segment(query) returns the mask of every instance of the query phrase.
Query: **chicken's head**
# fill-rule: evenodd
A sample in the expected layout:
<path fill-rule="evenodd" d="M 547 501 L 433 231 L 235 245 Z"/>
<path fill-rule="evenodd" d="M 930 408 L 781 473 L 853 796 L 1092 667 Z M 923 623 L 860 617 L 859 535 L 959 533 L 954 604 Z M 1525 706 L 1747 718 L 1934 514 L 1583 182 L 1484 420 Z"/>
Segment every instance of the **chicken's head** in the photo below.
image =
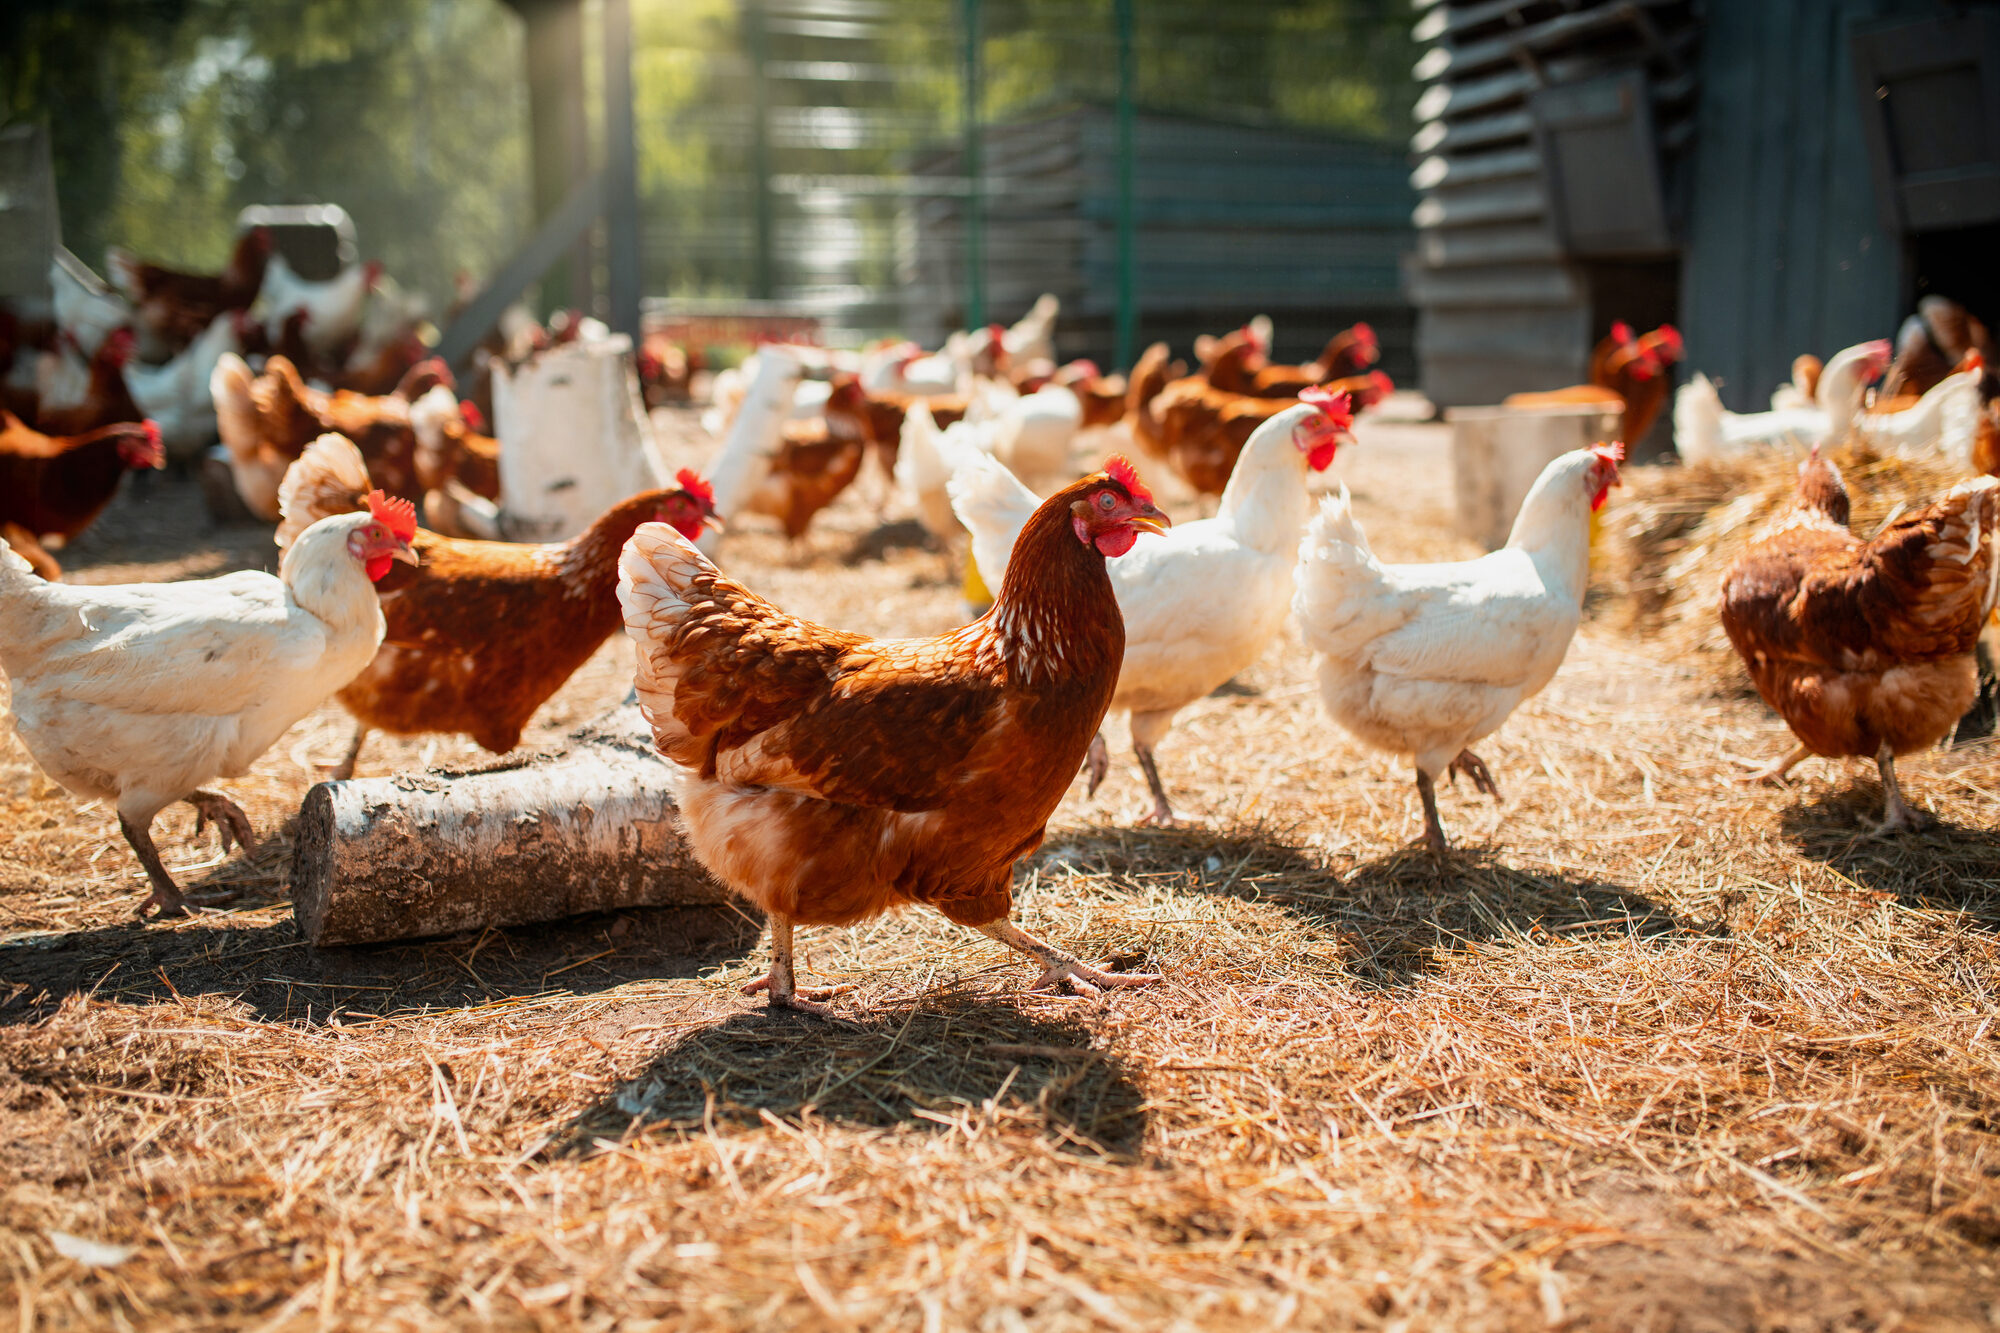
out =
<path fill-rule="evenodd" d="M 1347 392 L 1334 392 L 1318 387 L 1309 387 L 1299 393 L 1301 404 L 1317 409 L 1292 427 L 1293 443 L 1306 454 L 1309 466 L 1315 471 L 1322 471 L 1331 464 L 1341 443 L 1352 438 L 1353 411 L 1352 398 Z"/>
<path fill-rule="evenodd" d="M 400 560 L 415 566 L 420 562 L 409 544 L 415 535 L 417 526 L 414 506 L 409 500 L 390 496 L 379 490 L 373 490 L 366 497 L 369 519 L 351 531 L 346 542 L 349 553 L 362 562 L 371 581 L 379 581 L 389 570 L 392 562 Z"/>
<path fill-rule="evenodd" d="M 1171 521 L 1155 506 L 1151 493 L 1140 481 L 1130 461 L 1115 454 L 1106 461 L 1104 471 L 1077 484 L 1081 493 L 1070 505 L 1073 529 L 1080 542 L 1094 547 L 1108 558 L 1129 552 L 1140 532 L 1162 533 Z"/>
<path fill-rule="evenodd" d="M 1861 344 L 1864 372 L 1864 379 L 1871 382 L 1886 373 L 1894 357 L 1894 347 L 1888 339 L 1877 339 Z"/>
<path fill-rule="evenodd" d="M 117 453 L 126 467 L 132 469 L 158 469 L 166 467 L 166 458 L 159 426 L 155 421 L 148 419 L 135 426 L 127 426 L 117 442 Z"/>
<path fill-rule="evenodd" d="M 1683 359 L 1685 354 L 1684 342 L 1676 327 L 1670 324 L 1662 324 L 1645 337 L 1646 344 L 1657 360 L 1664 365 L 1670 365 Z"/>
<path fill-rule="evenodd" d="M 1396 390 L 1393 381 L 1386 372 L 1375 370 L 1367 374 L 1368 386 L 1360 397 L 1357 406 L 1362 407 L 1375 406 Z"/>
<path fill-rule="evenodd" d="M 459 401 L 458 408 L 460 417 L 467 429 L 482 435 L 487 434 L 485 418 L 477 404 L 468 399 Z"/>
<path fill-rule="evenodd" d="M 654 520 L 670 525 L 689 542 L 699 540 L 706 526 L 719 529 L 724 525 L 716 514 L 713 488 L 707 479 L 690 469 L 683 468 L 678 471 L 675 478 L 678 488 L 664 493 Z"/>
<path fill-rule="evenodd" d="M 1619 466 L 1626 458 L 1626 446 L 1621 440 L 1593 447 L 1589 452 L 1593 458 L 1586 475 L 1592 510 L 1597 511 L 1605 504 L 1610 488 L 1621 484 L 1619 477 Z"/>
<path fill-rule="evenodd" d="M 1842 526 L 1848 525 L 1851 515 L 1851 500 L 1841 473 L 1831 459 L 1823 456 L 1820 444 L 1815 443 L 1799 470 L 1798 491 L 1802 507 L 1820 511 Z"/>
<path fill-rule="evenodd" d="M 1351 326 L 1353 354 L 1355 362 L 1360 365 L 1371 365 L 1380 359 L 1380 346 L 1378 336 L 1372 325 L 1364 321 Z"/>
<path fill-rule="evenodd" d="M 135 335 L 129 327 L 120 327 L 109 333 L 100 349 L 100 356 L 108 367 L 119 370 L 132 359 L 136 345 Z"/>
<path fill-rule="evenodd" d="M 1635 341 L 1636 336 L 1634 328 L 1627 322 L 1621 320 L 1613 322 L 1609 331 L 1609 336 L 1613 343 L 1619 346 L 1625 346 Z"/>

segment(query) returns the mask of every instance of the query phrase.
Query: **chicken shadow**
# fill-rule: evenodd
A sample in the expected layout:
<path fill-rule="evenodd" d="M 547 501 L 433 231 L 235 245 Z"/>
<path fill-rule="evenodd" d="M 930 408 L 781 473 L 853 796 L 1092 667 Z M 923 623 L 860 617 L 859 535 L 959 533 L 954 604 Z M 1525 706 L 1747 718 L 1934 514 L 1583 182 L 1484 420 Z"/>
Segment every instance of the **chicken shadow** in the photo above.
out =
<path fill-rule="evenodd" d="M 556 990 L 588 995 L 638 981 L 697 977 L 752 950 L 764 923 L 743 909 L 727 906 L 636 908 L 430 940 L 341 948 L 312 948 L 302 939 L 292 918 L 234 927 L 222 913 L 180 927 L 130 922 L 61 934 L 28 937 L 0 944 L 0 1027 L 32 1022 L 49 1014 L 72 994 L 141 1006 L 204 993 L 239 1000 L 257 1020 L 312 1026 L 340 1017 L 378 1016 L 399 1011 L 461 1007 Z"/>
<path fill-rule="evenodd" d="M 1037 1118 L 1052 1141 L 1079 1154 L 1130 1156 L 1140 1151 L 1146 1120 L 1144 1096 L 1117 1057 L 1091 1048 L 1092 1031 L 1084 1019 L 1028 1013 L 1007 998 L 942 986 L 849 1020 L 830 1021 L 761 1007 L 682 1035 L 660 1050 L 641 1073 L 574 1119 L 544 1150 L 552 1154 L 586 1152 L 599 1140 L 614 1140 L 651 1125 L 698 1130 L 715 1121 L 754 1125 L 766 1114 L 793 1121 L 808 1117 L 870 1126 L 917 1125 L 943 1130 L 997 1116 Z"/>
<path fill-rule="evenodd" d="M 1436 971 L 1443 958 L 1478 943 L 1527 936 L 1587 938 L 1593 933 L 1647 939 L 1678 935 L 1721 936 L 1721 923 L 1689 921 L 1627 886 L 1511 863 L 1495 850 L 1477 847 L 1455 848 L 1442 866 L 1421 847 L 1403 847 L 1343 867 L 1288 843 L 1280 830 L 1233 834 L 1177 830 L 1118 830 L 1115 843 L 1101 840 L 1093 850 L 1106 869 L 1122 874 L 1156 874 L 1170 868 L 1195 877 L 1190 890 L 1274 905 L 1310 929 L 1342 941 L 1349 973 L 1362 986 L 1387 989 L 1407 986 Z"/>
<path fill-rule="evenodd" d="M 1826 865 L 1862 889 L 1887 894 L 1909 907 L 1962 912 L 1988 931 L 2000 931 L 2000 884 L 1993 868 L 2000 863 L 2000 833 L 1943 819 L 1923 829 L 1872 837 L 1869 828 L 1882 814 L 1882 790 L 1878 782 L 1863 781 L 1817 796 L 1803 796 L 1780 813 L 1780 826 L 1803 856 Z"/>

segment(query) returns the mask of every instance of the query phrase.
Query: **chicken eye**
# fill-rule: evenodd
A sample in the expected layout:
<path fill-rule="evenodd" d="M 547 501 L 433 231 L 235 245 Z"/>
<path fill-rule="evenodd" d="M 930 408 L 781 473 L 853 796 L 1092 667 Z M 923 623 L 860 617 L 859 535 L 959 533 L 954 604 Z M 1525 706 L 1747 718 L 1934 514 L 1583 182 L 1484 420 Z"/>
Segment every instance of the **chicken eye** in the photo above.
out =
<path fill-rule="evenodd" d="M 1102 510 L 1109 511 L 1115 506 L 1115 500 L 1111 493 L 1100 491 L 1098 497 L 1099 505 Z"/>

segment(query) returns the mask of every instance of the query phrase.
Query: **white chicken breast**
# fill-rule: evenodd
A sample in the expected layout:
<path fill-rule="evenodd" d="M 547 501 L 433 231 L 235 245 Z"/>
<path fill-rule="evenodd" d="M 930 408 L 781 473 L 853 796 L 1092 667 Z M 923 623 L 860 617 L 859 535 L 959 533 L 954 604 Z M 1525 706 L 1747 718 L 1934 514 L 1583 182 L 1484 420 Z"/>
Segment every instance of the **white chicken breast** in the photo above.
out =
<path fill-rule="evenodd" d="M 1352 421 L 1345 394 L 1289 409 L 1264 422 L 1246 443 L 1214 517 L 1179 525 L 1107 566 L 1125 625 L 1125 654 L 1110 711 L 1128 711 L 1134 751 L 1148 780 L 1155 806 L 1142 822 L 1171 824 L 1175 818 L 1152 753 L 1178 712 L 1252 665 L 1282 625 L 1293 594 L 1293 569 L 1310 509 L 1307 473 L 1329 466 Z M 989 586 L 999 586 L 1017 534 L 1041 501 L 993 457 L 973 451 L 960 459 L 949 488 L 954 510 L 972 535 L 974 560 Z M 1100 734 L 1088 757 L 1092 795 L 1109 769 L 1107 749 Z"/>
<path fill-rule="evenodd" d="M 199 787 L 214 778 L 239 776 L 290 727 L 365 668 L 385 634 L 373 582 L 395 557 L 408 559 L 415 518 L 406 505 L 325 519 L 307 530 L 285 555 L 279 577 L 248 571 L 181 583 L 83 586 L 43 582 L 12 552 L 0 549 L 0 666 L 10 682 L 16 733 L 47 775 L 78 796 L 114 802 L 123 831 L 153 883 L 145 905 L 172 914 L 185 910 L 179 890 L 164 869 L 148 831 L 157 812 L 184 798 L 229 837 L 250 845 L 248 820 L 231 801 Z"/>
<path fill-rule="evenodd" d="M 1323 705 L 1331 717 L 1365 745 L 1413 758 L 1429 846 L 1441 856 L 1447 846 L 1436 812 L 1434 782 L 1440 774 L 1466 772 L 1482 792 L 1499 796 L 1485 764 L 1467 748 L 1498 729 L 1518 705 L 1544 688 L 1560 666 L 1578 626 L 1588 578 L 1590 515 L 1615 483 L 1624 447 L 1616 445 L 1570 452 L 1548 463 L 1523 503 L 1505 547 L 1473 561 L 1427 565 L 1388 565 L 1377 560 L 1353 514 L 1345 488 L 1323 502 L 1300 551 L 1293 608 L 1315 658 Z"/>

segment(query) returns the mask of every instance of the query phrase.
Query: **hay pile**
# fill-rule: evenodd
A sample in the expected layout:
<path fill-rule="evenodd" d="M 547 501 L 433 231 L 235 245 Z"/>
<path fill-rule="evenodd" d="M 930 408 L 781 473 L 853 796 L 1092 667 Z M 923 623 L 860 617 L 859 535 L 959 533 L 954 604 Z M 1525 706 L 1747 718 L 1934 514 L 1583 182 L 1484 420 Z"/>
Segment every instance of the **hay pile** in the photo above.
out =
<path fill-rule="evenodd" d="M 1721 627 L 1715 609 L 1717 592 L 1727 570 L 1766 523 L 1794 500 L 1801 451 L 1779 450 L 1744 458 L 1687 466 L 1644 466 L 1625 471 L 1625 490 L 1605 513 L 1603 569 L 1596 583 L 1610 594 L 1607 622 L 1659 649 L 1666 658 L 1696 666 L 1722 692 L 1749 691 L 1749 679 Z M 1893 515 L 1929 504 L 1966 476 L 1964 466 L 1945 459 L 1884 456 L 1851 438 L 1831 454 L 1847 481 L 1852 502 L 1853 530 L 1864 537 L 1874 534 Z"/>

